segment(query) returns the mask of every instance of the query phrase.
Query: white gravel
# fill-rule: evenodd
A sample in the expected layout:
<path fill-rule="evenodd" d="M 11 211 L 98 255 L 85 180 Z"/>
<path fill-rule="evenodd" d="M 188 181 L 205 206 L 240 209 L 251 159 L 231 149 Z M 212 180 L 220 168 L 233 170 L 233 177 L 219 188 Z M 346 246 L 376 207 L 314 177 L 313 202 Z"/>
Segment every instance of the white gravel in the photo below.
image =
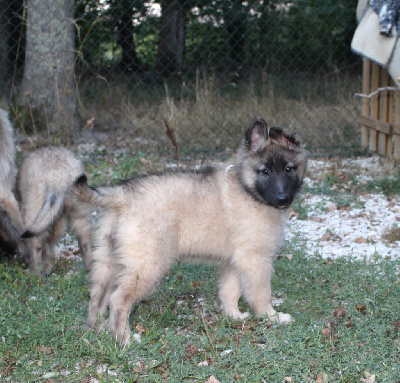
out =
<path fill-rule="evenodd" d="M 353 186 L 355 182 L 362 184 L 378 177 L 393 175 L 394 169 L 390 163 L 386 163 L 380 158 L 375 156 L 366 158 L 338 160 L 334 161 L 309 161 L 308 176 L 305 180 L 305 184 L 314 187 L 330 176 L 341 177 L 342 183 L 331 185 L 331 190 L 335 190 L 337 195 L 352 196 L 349 206 L 342 207 L 335 202 L 335 198 L 325 194 L 312 194 L 302 193 L 300 205 L 307 208 L 307 219 L 300 220 L 294 215 L 289 222 L 286 236 L 287 240 L 297 239 L 300 247 L 305 246 L 309 254 L 317 254 L 324 258 L 351 257 L 369 259 L 374 256 L 389 257 L 400 260 L 400 241 L 389 243 L 384 237 L 390 229 L 400 225 L 400 199 L 398 195 L 394 197 L 387 197 L 381 192 L 372 193 L 356 194 Z"/>

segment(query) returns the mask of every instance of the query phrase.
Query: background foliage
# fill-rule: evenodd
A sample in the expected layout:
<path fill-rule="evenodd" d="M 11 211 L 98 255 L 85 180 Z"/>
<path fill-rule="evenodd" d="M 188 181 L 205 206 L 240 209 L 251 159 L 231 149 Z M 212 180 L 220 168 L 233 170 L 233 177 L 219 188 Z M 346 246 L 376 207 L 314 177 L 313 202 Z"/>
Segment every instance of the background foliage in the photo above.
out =
<path fill-rule="evenodd" d="M 255 114 L 262 115 L 270 124 L 288 127 L 301 132 L 310 150 L 315 154 L 359 144 L 357 120 L 360 101 L 353 96 L 360 88 L 361 60 L 350 51 L 350 42 L 356 26 L 355 11 L 357 1 L 299 0 L 232 1 L 222 0 L 173 0 L 151 1 L 127 0 L 77 0 L 75 4 L 75 75 L 80 135 L 87 127 L 108 134 L 117 132 L 129 137 L 137 150 L 183 152 L 197 150 L 222 151 L 236 147 L 241 132 Z M 34 130 L 46 129 L 46 122 L 35 122 L 34 110 L 27 114 L 18 106 L 21 95 L 19 85 L 24 75 L 26 40 L 26 23 L 30 0 L 2 0 L 0 4 L 0 16 L 7 19 L 6 43 L 7 70 L 2 75 L 2 96 L 11 106 L 18 126 L 28 133 Z"/>

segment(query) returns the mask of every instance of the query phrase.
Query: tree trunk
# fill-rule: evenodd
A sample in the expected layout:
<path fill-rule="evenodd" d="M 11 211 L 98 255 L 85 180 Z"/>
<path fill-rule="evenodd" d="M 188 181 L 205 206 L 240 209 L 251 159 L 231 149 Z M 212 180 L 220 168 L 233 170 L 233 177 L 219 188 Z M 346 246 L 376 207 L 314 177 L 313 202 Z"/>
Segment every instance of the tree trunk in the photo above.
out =
<path fill-rule="evenodd" d="M 156 68 L 158 72 L 164 75 L 172 74 L 182 70 L 184 62 L 185 43 L 186 35 L 186 10 L 181 0 L 161 0 L 162 12 L 160 20 L 159 40 L 157 61 Z"/>
<path fill-rule="evenodd" d="M 22 78 L 25 55 L 26 33 L 26 22 L 25 15 L 24 0 L 12 0 L 9 6 L 10 11 L 8 47 L 9 48 L 8 55 L 11 68 L 10 68 L 12 76 L 12 85 L 20 82 Z"/>
<path fill-rule="evenodd" d="M 133 0 L 119 0 L 118 5 L 117 27 L 119 32 L 118 42 L 122 49 L 121 70 L 124 73 L 134 70 L 138 68 L 136 49 L 133 37 L 134 30 L 133 19 Z"/>
<path fill-rule="evenodd" d="M 8 37 L 8 22 L 9 18 L 8 11 L 8 4 L 7 0 L 0 0 L 0 69 L 0 99 L 6 96 L 9 83 L 9 74 L 8 49 L 8 43 L 7 45 Z"/>
<path fill-rule="evenodd" d="M 22 85 L 22 93 L 23 101 L 29 108 L 33 117 L 38 116 L 50 133 L 67 130 L 75 130 L 77 126 L 74 68 L 75 53 L 74 34 L 74 0 L 27 0 L 27 27 L 25 64 Z"/>
<path fill-rule="evenodd" d="M 239 69 L 246 63 L 246 47 L 247 31 L 246 18 L 247 16 L 241 1 L 237 0 L 231 1 L 224 0 L 224 16 L 225 26 L 229 38 L 230 56 L 231 62 L 234 68 Z"/>

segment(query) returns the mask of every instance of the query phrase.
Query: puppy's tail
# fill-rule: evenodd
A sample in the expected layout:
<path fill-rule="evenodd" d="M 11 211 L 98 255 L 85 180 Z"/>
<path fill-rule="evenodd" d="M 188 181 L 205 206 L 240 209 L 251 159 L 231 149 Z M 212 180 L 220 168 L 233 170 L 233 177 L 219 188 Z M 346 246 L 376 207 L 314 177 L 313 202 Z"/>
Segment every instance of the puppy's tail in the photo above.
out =
<path fill-rule="evenodd" d="M 69 192 L 69 189 L 61 190 L 56 190 L 52 189 L 48 189 L 44 198 L 44 202 L 42 207 L 33 222 L 26 230 L 22 235 L 22 238 L 30 238 L 43 232 L 53 224 L 62 214 L 64 209 L 66 196 Z"/>
<path fill-rule="evenodd" d="M 97 187 L 99 188 L 90 187 L 87 182 L 87 178 L 84 174 L 76 179 L 72 192 L 75 197 L 80 201 L 93 207 L 104 208 L 104 209 L 111 208 L 118 208 L 119 204 L 118 192 L 117 188 L 111 187 Z"/>

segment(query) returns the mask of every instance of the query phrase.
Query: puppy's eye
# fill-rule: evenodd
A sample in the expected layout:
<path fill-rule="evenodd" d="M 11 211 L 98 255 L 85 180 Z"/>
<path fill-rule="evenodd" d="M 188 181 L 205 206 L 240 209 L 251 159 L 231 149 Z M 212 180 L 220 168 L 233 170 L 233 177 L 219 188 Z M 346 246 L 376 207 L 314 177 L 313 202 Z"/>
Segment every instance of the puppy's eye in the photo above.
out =
<path fill-rule="evenodd" d="M 286 166 L 285 170 L 286 170 L 287 173 L 289 173 L 293 171 L 293 167 L 291 166 Z"/>
<path fill-rule="evenodd" d="M 263 169 L 261 169 L 257 171 L 261 174 L 269 175 L 270 173 L 269 169 L 267 168 Z"/>

